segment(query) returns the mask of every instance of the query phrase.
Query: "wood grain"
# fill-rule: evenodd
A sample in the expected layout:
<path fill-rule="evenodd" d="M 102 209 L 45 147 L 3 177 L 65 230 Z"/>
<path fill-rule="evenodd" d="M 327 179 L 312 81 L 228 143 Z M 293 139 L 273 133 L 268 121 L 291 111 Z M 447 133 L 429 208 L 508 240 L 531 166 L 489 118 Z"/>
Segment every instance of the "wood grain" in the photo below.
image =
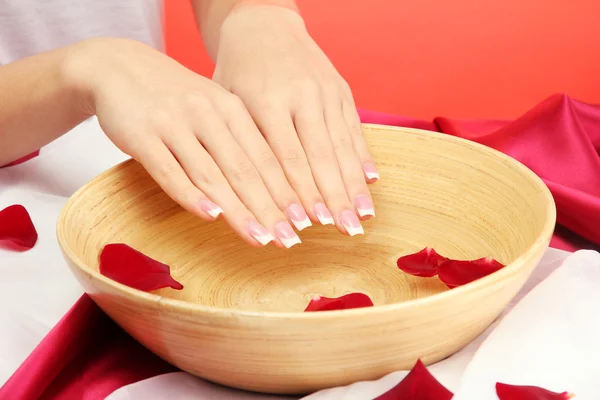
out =
<path fill-rule="evenodd" d="M 519 290 L 547 248 L 555 223 L 555 206 L 549 191 L 540 179 L 515 160 L 484 146 L 446 135 L 410 129 L 365 125 L 365 132 L 382 179 L 371 186 L 377 217 L 364 223 L 366 236 L 348 238 L 330 227 L 312 227 L 300 233 L 304 243 L 291 249 L 255 249 L 245 244 L 222 222 L 206 223 L 184 211 L 164 194 L 139 164 L 129 160 L 104 173 L 73 194 L 62 211 L 57 224 L 58 240 L 72 271 L 101 308 L 143 345 L 183 370 L 221 384 L 255 391 L 300 394 L 362 380 L 377 379 L 392 371 L 410 368 L 418 357 L 428 364 L 450 356 L 480 334 L 499 314 Z M 98 274 L 98 256 L 104 244 L 121 241 L 171 266 L 173 276 L 186 286 L 182 291 L 165 289 L 152 293 L 137 292 Z M 443 255 L 456 258 L 476 258 L 489 255 L 509 265 L 498 273 L 450 291 L 436 278 L 419 278 L 406 275 L 395 267 L 397 257 L 431 245 Z M 375 308 L 313 313 L 302 312 L 312 295 L 338 296 L 354 291 L 365 292 L 376 304 Z"/>

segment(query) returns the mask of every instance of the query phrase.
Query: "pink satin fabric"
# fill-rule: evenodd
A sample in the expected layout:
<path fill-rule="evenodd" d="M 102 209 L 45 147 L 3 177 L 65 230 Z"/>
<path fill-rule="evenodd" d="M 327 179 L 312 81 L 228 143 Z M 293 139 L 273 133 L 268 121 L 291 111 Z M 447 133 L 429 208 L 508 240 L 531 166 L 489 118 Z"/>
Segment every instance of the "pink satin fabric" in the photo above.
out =
<path fill-rule="evenodd" d="M 540 176 L 551 190 L 557 204 L 559 224 L 551 246 L 572 251 L 583 248 L 597 249 L 600 241 L 600 161 L 598 153 L 600 146 L 600 107 L 579 102 L 562 95 L 556 95 L 549 98 L 515 121 L 475 120 L 462 120 L 447 118 L 438 118 L 433 121 L 424 121 L 361 110 L 361 119 L 366 122 L 434 130 L 476 141 L 501 151 L 520 161 Z M 176 369 L 145 349 L 114 324 L 85 294 L 37 347 L 0 391 L 0 398 L 14 400 L 37 399 L 75 399 L 100 400 L 119 387 Z"/>

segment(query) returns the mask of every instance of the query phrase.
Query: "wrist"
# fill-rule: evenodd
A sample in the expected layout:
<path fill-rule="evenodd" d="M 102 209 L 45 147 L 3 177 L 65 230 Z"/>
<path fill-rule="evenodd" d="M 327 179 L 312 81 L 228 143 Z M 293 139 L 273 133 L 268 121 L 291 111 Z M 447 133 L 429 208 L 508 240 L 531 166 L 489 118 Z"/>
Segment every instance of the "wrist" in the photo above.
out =
<path fill-rule="evenodd" d="M 237 1 L 230 11 L 229 14 L 241 8 L 249 6 L 270 6 L 279 7 L 290 10 L 298 14 L 300 14 L 299 10 L 294 0 L 240 0 L 242 1 Z"/>
<path fill-rule="evenodd" d="M 88 39 L 67 47 L 60 68 L 60 76 L 63 83 L 67 89 L 73 96 L 75 105 L 80 112 L 90 116 L 95 114 L 95 109 L 94 94 L 92 78 L 94 74 L 93 68 L 94 62 L 93 48 L 96 46 L 96 42 L 102 39 Z"/>
<path fill-rule="evenodd" d="M 294 24 L 304 24 L 298 10 L 295 0 L 192 0 L 196 19 L 206 50 L 213 61 L 216 61 L 217 54 L 221 41 L 221 35 L 223 31 L 230 30 L 223 25 L 236 25 L 229 22 L 232 20 L 243 20 L 244 18 L 237 18 L 241 15 L 245 15 L 250 14 L 262 18 L 260 14 L 283 14 Z"/>
<path fill-rule="evenodd" d="M 219 46 L 223 40 L 243 40 L 247 33 L 264 32 L 265 35 L 276 35 L 280 32 L 284 33 L 293 32 L 302 34 L 306 32 L 306 27 L 304 21 L 299 13 L 286 7 L 266 4 L 241 2 L 233 9 L 232 9 L 223 22 L 220 29 Z"/>
<path fill-rule="evenodd" d="M 75 94 L 78 101 L 78 108 L 90 116 L 96 114 L 96 98 L 114 78 L 116 70 L 123 64 L 122 56 L 129 55 L 144 49 L 148 46 L 142 43 L 130 39 L 106 37 L 87 39 L 77 43 L 68 48 L 68 52 L 63 62 L 62 72 L 66 83 Z"/>

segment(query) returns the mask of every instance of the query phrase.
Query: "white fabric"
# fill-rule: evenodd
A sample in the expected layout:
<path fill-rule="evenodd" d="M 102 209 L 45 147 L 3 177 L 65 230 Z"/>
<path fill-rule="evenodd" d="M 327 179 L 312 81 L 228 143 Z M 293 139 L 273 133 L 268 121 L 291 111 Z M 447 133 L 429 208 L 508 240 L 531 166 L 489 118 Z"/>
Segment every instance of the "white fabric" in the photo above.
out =
<path fill-rule="evenodd" d="M 66 266 L 58 245 L 55 234 L 56 219 L 68 196 L 99 173 L 128 157 L 115 148 L 102 132 L 95 119 L 91 119 L 43 149 L 40 156 L 20 165 L 0 169 L 0 210 L 14 203 L 23 204 L 29 212 L 39 235 L 38 241 L 33 249 L 20 253 L 0 248 L 0 386 L 4 383 L 48 332 L 81 295 L 83 291 Z"/>
<path fill-rule="evenodd" d="M 496 380 L 519 384 L 535 384 L 557 391 L 569 390 L 576 393 L 578 400 L 600 400 L 600 385 L 593 384 L 600 379 L 600 370 L 593 356 L 600 353 L 600 319 L 597 312 L 600 308 L 600 254 L 590 251 L 582 251 L 572 254 L 550 248 L 525 286 L 504 313 L 504 317 L 495 323 L 482 335 L 461 351 L 430 367 L 433 375 L 456 394 L 456 400 L 496 400 L 492 386 Z M 22 253 L 0 249 L 0 385 L 4 383 L 48 332 L 83 292 L 64 262 L 55 237 L 55 218 L 69 195 L 99 173 L 127 158 L 106 139 L 94 118 L 43 149 L 39 157 L 20 165 L 0 170 L 0 209 L 17 202 L 27 206 L 39 234 L 39 242 L 32 250 Z M 184 373 L 179 372 L 152 378 L 123 387 L 109 396 L 109 400 L 150 399 L 205 399 L 274 400 L 286 397 L 246 393 L 208 383 Z M 398 371 L 372 382 L 359 382 L 346 387 L 328 389 L 309 396 L 305 400 L 370 400 L 391 388 L 406 375 L 406 371 Z"/>
<path fill-rule="evenodd" d="M 0 65 L 6 64 L 27 56 L 71 44 L 84 39 L 95 37 L 120 37 L 138 40 L 159 50 L 164 51 L 162 22 L 163 8 L 163 0 L 0 0 Z"/>
<path fill-rule="evenodd" d="M 456 354 L 429 367 L 433 375 L 455 394 L 452 400 L 497 400 L 494 384 L 498 381 L 511 384 L 534 385 L 558 392 L 567 391 L 575 393 L 578 400 L 600 400 L 600 366 L 593 355 L 600 354 L 600 318 L 597 311 L 600 307 L 600 254 L 592 251 L 580 251 L 573 254 L 550 248 L 532 276 L 501 317 L 473 342 Z M 251 394 L 210 384 L 181 371 L 152 378 L 126 386 L 112 393 L 106 400 L 161 399 L 179 400 L 190 399 L 237 399 L 241 400 L 298 399 L 294 397 L 274 397 Z M 375 381 L 357 382 L 349 386 L 327 389 L 302 398 L 304 400 L 371 400 L 389 390 L 405 377 L 408 371 L 397 371 Z"/>

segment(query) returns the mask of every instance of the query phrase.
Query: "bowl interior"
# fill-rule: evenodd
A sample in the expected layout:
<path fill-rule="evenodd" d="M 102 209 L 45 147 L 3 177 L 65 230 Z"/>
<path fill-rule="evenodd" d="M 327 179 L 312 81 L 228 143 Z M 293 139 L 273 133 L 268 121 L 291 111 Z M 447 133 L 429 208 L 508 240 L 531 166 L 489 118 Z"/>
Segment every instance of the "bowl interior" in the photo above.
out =
<path fill-rule="evenodd" d="M 261 249 L 251 248 L 239 239 L 224 222 L 206 223 L 183 210 L 165 195 L 138 163 L 127 161 L 95 179 L 74 195 L 61 227 L 65 245 L 83 268 L 96 275 L 98 270 L 98 256 L 104 244 L 123 242 L 170 266 L 174 277 L 184 285 L 183 291 L 164 289 L 156 292 L 162 296 L 215 307 L 257 311 L 302 311 L 314 295 L 333 297 L 356 291 L 368 294 L 376 305 L 402 302 L 449 290 L 436 278 L 420 278 L 407 275 L 397 269 L 395 261 L 400 256 L 430 245 L 445 256 L 468 259 L 491 255 L 502 263 L 509 263 L 521 255 L 553 225 L 553 204 L 548 191 L 538 178 L 515 161 L 490 149 L 448 136 L 415 130 L 366 125 L 365 130 L 382 179 L 371 187 L 377 217 L 363 223 L 365 236 L 345 237 L 331 227 L 313 226 L 300 233 L 303 243 L 290 249 L 278 249 L 271 245 Z"/>

